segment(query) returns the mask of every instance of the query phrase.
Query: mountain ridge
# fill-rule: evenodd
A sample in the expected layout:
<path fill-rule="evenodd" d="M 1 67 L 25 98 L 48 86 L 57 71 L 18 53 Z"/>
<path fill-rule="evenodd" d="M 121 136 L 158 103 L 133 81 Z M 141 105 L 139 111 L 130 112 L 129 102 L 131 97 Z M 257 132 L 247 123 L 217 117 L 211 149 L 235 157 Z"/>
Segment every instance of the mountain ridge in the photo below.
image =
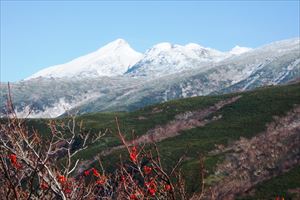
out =
<path fill-rule="evenodd" d="M 196 44 L 188 44 L 184 46 L 165 43 L 159 45 L 160 49 L 156 53 L 152 60 L 145 56 L 130 68 L 124 64 L 121 72 L 126 75 L 108 76 L 98 76 L 96 72 L 91 74 L 94 76 L 44 77 L 39 77 L 17 82 L 12 84 L 12 93 L 17 113 L 24 118 L 31 111 L 29 117 L 39 117 L 52 118 L 71 113 L 82 113 L 112 111 L 131 111 L 152 104 L 180 98 L 228 93 L 249 90 L 262 86 L 284 84 L 300 78 L 300 38 L 295 38 L 272 43 L 237 55 L 230 56 L 218 61 L 201 62 L 205 53 L 201 54 L 201 50 L 211 53 L 215 51 Z M 7 84 L 1 83 L 0 88 L 1 94 L 0 115 L 5 116 L 6 111 L 5 107 L 7 88 Z M 188 59 L 198 54 L 182 53 L 187 47 L 187 51 L 200 50 L 200 59 Z M 177 59 L 181 62 L 175 63 L 165 57 Z M 124 40 L 118 40 L 122 45 L 129 46 Z M 183 54 L 173 56 L 173 52 L 179 52 Z M 151 73 L 151 66 L 155 73 Z M 128 68 L 133 71 L 128 72 Z"/>
<path fill-rule="evenodd" d="M 109 77 L 123 75 L 131 72 L 137 62 L 142 61 L 149 54 L 155 54 L 151 56 L 155 56 L 162 52 L 170 51 L 169 54 L 174 54 L 174 49 L 179 49 L 171 59 L 174 59 L 182 53 L 186 57 L 190 57 L 195 59 L 203 57 L 204 61 L 211 60 L 212 62 L 215 57 L 219 60 L 223 58 L 244 53 L 252 49 L 250 48 L 237 46 L 227 52 L 223 52 L 210 48 L 204 47 L 195 43 L 189 43 L 185 45 L 179 45 L 166 42 L 159 43 L 151 47 L 143 54 L 138 52 L 131 48 L 127 41 L 123 39 L 117 39 L 100 48 L 94 52 L 88 54 L 74 59 L 66 63 L 47 67 L 24 79 L 24 81 L 39 77 L 58 78 L 78 77 L 82 76 L 85 78 L 107 76 Z M 123 60 L 123 62 L 111 62 L 114 60 Z M 216 54 L 209 57 L 208 53 Z M 177 58 L 176 62 L 181 62 Z M 124 59 L 128 56 L 128 60 Z M 102 67 L 103 65 L 109 68 Z M 73 70 L 77 71 L 74 74 Z M 204 59 L 208 56 L 207 60 Z M 103 62 L 101 61 L 106 58 Z"/>

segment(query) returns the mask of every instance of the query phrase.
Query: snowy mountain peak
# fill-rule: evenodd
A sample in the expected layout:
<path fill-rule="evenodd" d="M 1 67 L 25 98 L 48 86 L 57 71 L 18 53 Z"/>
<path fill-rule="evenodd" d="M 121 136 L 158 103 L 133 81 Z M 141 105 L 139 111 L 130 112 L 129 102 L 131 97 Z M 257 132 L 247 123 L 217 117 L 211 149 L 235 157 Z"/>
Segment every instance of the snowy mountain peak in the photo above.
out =
<path fill-rule="evenodd" d="M 192 50 L 197 49 L 203 49 L 204 47 L 198 44 L 194 43 L 189 43 L 185 45 L 185 47 Z"/>
<path fill-rule="evenodd" d="M 242 54 L 251 50 L 253 49 L 251 48 L 245 47 L 241 47 L 237 45 L 229 51 L 230 54 L 237 55 Z"/>
<path fill-rule="evenodd" d="M 189 43 L 183 46 L 182 45 L 174 44 L 166 42 L 165 42 L 154 45 L 152 48 L 151 47 L 148 51 L 148 52 L 161 51 L 173 51 L 177 49 L 184 50 L 195 50 L 206 49 L 206 48 L 198 44 L 194 43 Z"/>
<path fill-rule="evenodd" d="M 210 48 L 206 48 L 194 43 L 190 43 L 186 45 L 180 45 L 168 43 L 165 42 L 155 45 L 146 52 L 143 58 L 135 65 L 129 69 L 126 73 L 130 76 L 142 76 L 157 77 L 163 75 L 173 74 L 182 71 L 198 68 L 200 69 L 202 65 L 210 63 L 217 62 L 228 57 L 228 53 L 224 53 Z"/>
<path fill-rule="evenodd" d="M 130 46 L 125 40 L 121 39 L 117 39 L 94 52 L 80 57 L 73 60 L 65 64 L 57 65 L 43 69 L 24 80 L 28 80 L 34 78 L 42 77 L 51 78 L 68 78 L 72 77 L 83 78 L 91 77 L 112 76 L 116 76 L 124 74 L 129 68 L 131 66 L 138 62 L 142 58 L 142 54 L 133 50 Z"/>
<path fill-rule="evenodd" d="M 107 44 L 99 49 L 98 51 L 103 50 L 101 51 L 105 50 L 109 50 L 113 51 L 118 49 L 121 48 L 125 48 L 123 47 L 127 48 L 131 46 L 123 39 L 119 39 L 121 38 L 117 39 Z"/>
<path fill-rule="evenodd" d="M 128 44 L 127 41 L 121 38 L 119 38 L 114 41 L 108 44 Z"/>
<path fill-rule="evenodd" d="M 173 44 L 166 42 L 162 42 L 164 43 L 160 43 L 155 45 L 147 51 L 149 52 L 152 51 L 152 52 L 155 51 L 164 51 L 172 49 L 174 46 L 175 45 L 171 45 Z"/>

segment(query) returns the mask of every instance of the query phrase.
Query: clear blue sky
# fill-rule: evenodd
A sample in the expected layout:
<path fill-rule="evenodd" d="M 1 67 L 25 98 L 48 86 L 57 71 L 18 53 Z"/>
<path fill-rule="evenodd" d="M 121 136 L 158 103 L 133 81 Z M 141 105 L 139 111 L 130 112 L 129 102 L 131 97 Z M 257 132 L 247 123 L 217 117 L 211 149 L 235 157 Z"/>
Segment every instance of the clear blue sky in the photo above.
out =
<path fill-rule="evenodd" d="M 108 2 L 100 1 L 6 1 L 1 0 L 1 81 L 15 81 L 20 80 L 43 68 L 56 64 L 61 64 L 79 56 L 89 53 L 118 38 L 122 38 L 128 41 L 135 50 L 142 52 L 159 42 L 168 42 L 182 44 L 193 42 L 225 51 L 230 49 L 237 44 L 242 46 L 255 47 L 274 41 L 288 38 L 299 37 L 299 1 L 233 1 L 229 2 L 219 1 L 167 1 L 163 2 L 159 1 L 133 1 L 129 2 L 119 1 Z"/>

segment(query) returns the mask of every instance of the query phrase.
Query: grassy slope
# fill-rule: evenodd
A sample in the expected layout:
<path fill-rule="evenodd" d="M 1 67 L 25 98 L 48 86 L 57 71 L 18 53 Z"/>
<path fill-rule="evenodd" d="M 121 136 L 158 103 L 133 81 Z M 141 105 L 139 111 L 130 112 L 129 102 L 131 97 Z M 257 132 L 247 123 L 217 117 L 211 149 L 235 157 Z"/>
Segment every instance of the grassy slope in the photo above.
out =
<path fill-rule="evenodd" d="M 198 160 L 199 154 L 205 154 L 209 151 L 214 149 L 215 144 L 227 144 L 242 137 L 251 137 L 265 129 L 265 124 L 272 121 L 273 116 L 282 116 L 296 104 L 300 104 L 300 84 L 295 85 L 265 88 L 245 93 L 241 99 L 231 105 L 227 106 L 214 115 L 222 114 L 223 118 L 206 126 L 185 131 L 179 136 L 158 143 L 159 148 L 166 164 L 171 165 L 182 155 L 187 152 L 188 159 L 184 162 L 183 166 L 189 185 L 189 191 L 197 191 L 199 180 L 199 169 Z M 86 125 L 98 129 L 102 127 L 111 127 L 114 131 L 115 125 L 113 119 L 116 114 L 122 123 L 121 126 L 126 134 L 135 129 L 137 135 L 145 133 L 149 128 L 153 128 L 158 124 L 164 124 L 173 119 L 174 115 L 183 112 L 190 110 L 195 110 L 212 104 L 222 99 L 229 97 L 230 95 L 206 97 L 197 97 L 188 99 L 172 101 L 162 104 L 151 106 L 135 112 L 129 113 L 97 114 L 90 114 L 81 117 L 86 121 Z M 216 164 L 221 161 L 224 156 L 206 156 L 206 166 L 210 173 Z M 94 155 L 95 151 L 99 151 L 102 147 L 106 147 L 103 143 L 88 150 L 84 155 Z M 118 141 L 113 134 L 111 138 L 106 140 L 108 146 L 115 145 Z M 113 157 L 109 156 L 110 163 L 117 161 L 117 156 Z M 158 113 L 152 113 L 154 108 L 164 111 Z M 139 115 L 147 119 L 139 120 Z M 117 151 L 115 155 L 123 152 Z"/>
<path fill-rule="evenodd" d="M 266 123 L 271 122 L 273 116 L 282 116 L 296 104 L 300 105 L 300 83 L 292 85 L 263 88 L 250 92 L 242 93 L 242 98 L 236 102 L 223 108 L 213 115 L 223 115 L 222 119 L 214 122 L 203 127 L 187 130 L 177 137 L 171 138 L 158 143 L 159 148 L 164 160 L 165 165 L 170 166 L 182 155 L 187 152 L 187 159 L 182 166 L 189 184 L 189 191 L 197 191 L 199 179 L 199 173 L 198 158 L 200 153 L 206 155 L 206 161 L 205 163 L 209 173 L 213 171 L 215 165 L 223 159 L 224 155 L 216 156 L 207 156 L 207 153 L 215 148 L 215 144 L 227 144 L 242 137 L 251 137 L 264 130 Z M 213 104 L 221 100 L 237 94 L 230 94 L 230 95 L 198 97 L 172 101 L 166 103 L 150 106 L 134 112 L 128 113 L 97 113 L 80 116 L 79 118 L 84 121 L 84 125 L 94 132 L 108 128 L 112 130 L 102 141 L 88 149 L 81 154 L 82 158 L 87 159 L 91 158 L 98 152 L 104 149 L 120 144 L 116 135 L 114 117 L 118 116 L 122 130 L 129 138 L 133 129 L 136 135 L 142 135 L 148 130 L 160 124 L 164 124 L 173 119 L 176 114 L 187 111 L 200 109 Z M 120 150 L 107 158 L 103 160 L 112 163 L 118 160 L 117 154 L 122 153 Z M 44 126 L 40 122 L 39 126 Z"/>
<path fill-rule="evenodd" d="M 274 199 L 278 196 L 283 197 L 287 200 L 292 199 L 296 199 L 295 194 L 289 193 L 288 194 L 288 189 L 293 189 L 300 188 L 300 166 L 299 166 L 283 174 L 261 183 L 254 187 L 254 195 L 249 196 L 245 197 L 239 198 L 239 200 L 257 200 L 270 199 Z"/>
<path fill-rule="evenodd" d="M 294 104 L 300 104 L 300 84 L 296 85 L 262 89 L 246 93 L 244 93 L 242 98 L 237 102 L 222 109 L 214 115 L 222 114 L 223 118 L 204 127 L 192 129 L 184 132 L 183 134 L 177 137 L 161 142 L 159 146 L 164 155 L 168 155 L 170 160 L 174 160 L 176 156 L 182 154 L 188 145 L 188 154 L 191 160 L 185 163 L 186 175 L 189 180 L 191 190 L 196 189 L 198 180 L 194 178 L 198 176 L 197 172 L 199 168 L 196 161 L 199 152 L 205 154 L 209 151 L 214 149 L 214 144 L 227 144 L 242 137 L 247 137 L 249 138 L 262 131 L 265 130 L 265 124 L 272 121 L 272 116 L 278 116 L 283 115 L 292 108 Z M 212 171 L 214 166 L 218 161 L 222 160 L 223 156 L 216 157 L 207 157 L 206 167 Z"/>
<path fill-rule="evenodd" d="M 128 139 L 132 138 L 132 134 L 135 137 L 145 134 L 149 129 L 153 128 L 157 125 L 165 124 L 171 120 L 173 120 L 176 114 L 188 111 L 198 109 L 204 108 L 213 104 L 221 100 L 229 97 L 231 95 L 226 95 L 222 96 L 202 97 L 196 97 L 188 99 L 187 101 L 183 100 L 175 100 L 171 101 L 161 104 L 150 106 L 140 110 L 134 112 L 126 113 L 103 113 L 89 114 L 81 116 L 78 120 L 83 120 L 85 127 L 89 127 L 94 132 L 101 130 L 103 131 L 105 128 L 109 128 L 112 131 L 102 141 L 95 145 L 84 153 L 86 157 L 90 158 L 95 154 L 95 150 L 99 151 L 103 148 L 106 148 L 112 146 L 119 145 L 120 142 L 116 133 L 116 128 L 115 117 L 119 117 L 118 118 L 120 124 L 121 130 L 125 135 L 126 133 Z M 134 134 L 131 133 L 134 131 Z"/>

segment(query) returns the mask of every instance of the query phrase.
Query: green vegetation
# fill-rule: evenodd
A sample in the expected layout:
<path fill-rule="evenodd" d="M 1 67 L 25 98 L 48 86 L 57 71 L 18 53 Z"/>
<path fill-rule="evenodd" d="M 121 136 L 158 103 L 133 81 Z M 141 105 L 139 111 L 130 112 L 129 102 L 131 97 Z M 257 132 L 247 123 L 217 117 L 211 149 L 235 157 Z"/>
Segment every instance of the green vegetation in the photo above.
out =
<path fill-rule="evenodd" d="M 182 131 L 180 135 L 162 141 L 157 144 L 163 159 L 164 166 L 172 166 L 182 155 L 186 155 L 186 159 L 182 164 L 182 168 L 188 184 L 189 191 L 192 192 L 197 190 L 199 183 L 199 154 L 205 156 L 205 165 L 209 174 L 213 172 L 216 165 L 224 159 L 224 155 L 211 156 L 207 153 L 215 148 L 215 145 L 220 144 L 226 145 L 242 137 L 250 138 L 265 130 L 266 124 L 271 122 L 274 116 L 281 116 L 293 108 L 293 106 L 300 103 L 300 83 L 291 85 L 268 87 L 248 92 L 217 96 L 197 97 L 170 101 L 165 103 L 149 106 L 134 112 L 106 113 L 93 113 L 80 116 L 78 120 L 83 120 L 84 126 L 93 133 L 103 131 L 107 128 L 111 131 L 98 143 L 83 152 L 80 156 L 83 159 L 90 159 L 103 150 L 108 149 L 121 143 L 117 135 L 115 117 L 118 117 L 122 131 L 126 135 L 127 139 L 145 134 L 148 130 L 158 125 L 162 125 L 174 119 L 175 115 L 181 113 L 201 109 L 214 104 L 219 101 L 237 95 L 243 95 L 240 99 L 234 103 L 230 104 L 213 114 L 213 116 L 222 116 L 222 118 L 205 126 Z M 125 155 L 124 150 L 119 150 L 103 159 L 106 164 L 115 162 L 119 160 L 119 154 Z M 269 191 L 272 189 L 266 186 L 261 190 L 257 190 L 257 197 L 265 191 Z M 42 131 L 46 131 L 39 119 L 34 121 L 42 128 Z M 292 182 L 293 176 L 287 176 Z M 214 180 L 205 180 L 208 183 Z"/>
<path fill-rule="evenodd" d="M 288 192 L 288 190 L 293 189 L 300 188 L 300 166 L 298 166 L 291 170 L 290 171 L 266 181 L 263 182 L 255 186 L 254 191 L 254 195 L 249 196 L 241 198 L 238 199 L 241 200 L 258 200 L 271 199 L 275 199 L 277 196 L 286 198 L 285 199 L 285 200 L 296 199 L 296 194 L 293 194 L 293 192 Z"/>

